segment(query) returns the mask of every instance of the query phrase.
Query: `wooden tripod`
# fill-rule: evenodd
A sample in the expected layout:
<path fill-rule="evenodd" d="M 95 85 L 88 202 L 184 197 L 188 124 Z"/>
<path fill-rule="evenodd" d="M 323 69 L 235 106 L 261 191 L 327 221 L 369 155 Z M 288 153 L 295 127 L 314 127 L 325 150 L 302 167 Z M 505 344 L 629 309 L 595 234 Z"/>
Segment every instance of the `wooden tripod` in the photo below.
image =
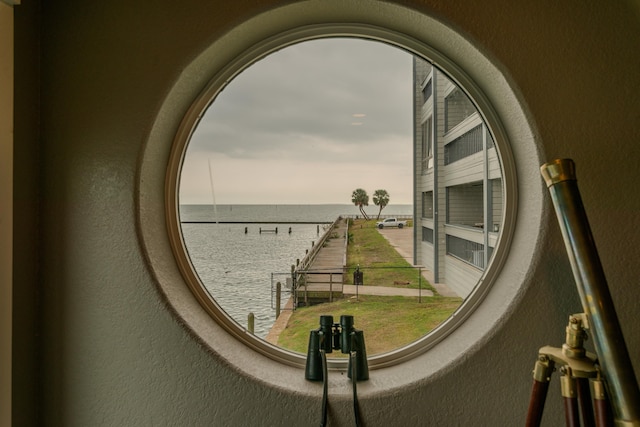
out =
<path fill-rule="evenodd" d="M 561 349 L 547 346 L 541 348 L 533 371 L 533 384 L 526 422 L 526 427 L 538 427 L 541 421 L 550 380 L 556 364 L 560 366 L 560 381 L 565 413 L 566 427 L 613 427 L 612 415 L 609 403 L 606 399 L 604 384 L 601 377 L 596 355 L 585 351 L 582 343 L 587 339 L 586 328 L 586 316 L 582 314 L 571 315 L 566 330 L 566 340 Z"/>

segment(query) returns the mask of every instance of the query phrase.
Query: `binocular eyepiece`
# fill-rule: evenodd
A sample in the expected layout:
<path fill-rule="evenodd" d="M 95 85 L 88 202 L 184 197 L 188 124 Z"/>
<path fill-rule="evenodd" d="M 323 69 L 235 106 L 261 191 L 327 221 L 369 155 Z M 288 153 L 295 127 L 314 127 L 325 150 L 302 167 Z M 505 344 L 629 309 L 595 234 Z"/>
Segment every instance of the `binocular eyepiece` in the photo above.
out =
<path fill-rule="evenodd" d="M 356 375 L 355 380 L 366 380 L 369 378 L 366 351 L 363 332 L 354 328 L 354 323 L 353 316 L 349 315 L 341 315 L 339 323 L 334 323 L 332 315 L 321 315 L 319 328 L 310 331 L 310 335 L 306 365 L 305 378 L 312 381 L 323 381 L 322 357 L 321 350 L 327 353 L 331 353 L 335 350 L 339 350 L 344 354 L 350 354 L 348 372 L 348 377 L 352 379 L 352 357 L 355 357 Z"/>

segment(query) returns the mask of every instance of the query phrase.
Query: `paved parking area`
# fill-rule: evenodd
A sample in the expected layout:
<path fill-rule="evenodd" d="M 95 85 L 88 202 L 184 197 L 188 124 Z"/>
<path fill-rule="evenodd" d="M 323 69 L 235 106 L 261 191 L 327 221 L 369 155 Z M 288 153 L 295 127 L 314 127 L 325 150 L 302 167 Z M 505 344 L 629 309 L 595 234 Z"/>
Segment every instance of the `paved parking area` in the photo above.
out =
<path fill-rule="evenodd" d="M 402 256 L 412 265 L 414 265 L 414 255 L 413 257 L 414 246 L 413 235 L 414 231 L 414 227 L 405 227 L 403 228 L 388 228 L 378 229 L 381 235 L 385 237 L 401 256 Z M 458 295 L 443 283 L 435 283 L 434 279 L 433 272 L 425 268 L 423 270 L 423 275 L 434 287 L 441 296 L 448 296 L 457 297 Z"/>

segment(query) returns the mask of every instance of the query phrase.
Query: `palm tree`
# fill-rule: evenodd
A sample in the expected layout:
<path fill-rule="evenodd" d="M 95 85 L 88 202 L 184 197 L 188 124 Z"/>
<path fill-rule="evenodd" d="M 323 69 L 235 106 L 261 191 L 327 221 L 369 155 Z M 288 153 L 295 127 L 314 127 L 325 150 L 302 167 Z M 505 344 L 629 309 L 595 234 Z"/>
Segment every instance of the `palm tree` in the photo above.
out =
<path fill-rule="evenodd" d="M 388 204 L 389 202 L 389 195 L 387 191 L 383 189 L 375 190 L 375 191 L 373 195 L 373 201 L 376 206 L 379 206 L 379 210 L 377 218 L 379 220 L 381 212 Z"/>
<path fill-rule="evenodd" d="M 363 208 L 364 206 L 368 206 L 369 199 L 368 195 L 364 189 L 359 188 L 354 190 L 352 194 L 352 201 L 359 209 L 365 219 L 369 219 Z"/>

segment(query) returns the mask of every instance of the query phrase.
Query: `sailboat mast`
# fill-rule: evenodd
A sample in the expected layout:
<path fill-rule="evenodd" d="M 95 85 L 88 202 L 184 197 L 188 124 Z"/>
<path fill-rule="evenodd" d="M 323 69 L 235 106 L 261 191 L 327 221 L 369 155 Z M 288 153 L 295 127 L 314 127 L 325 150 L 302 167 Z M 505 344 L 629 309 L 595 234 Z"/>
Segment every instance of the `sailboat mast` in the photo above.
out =
<path fill-rule="evenodd" d="M 209 172 L 210 182 L 212 197 L 213 209 L 214 213 L 214 217 L 216 224 L 218 223 L 218 219 L 217 206 L 215 196 L 214 183 L 212 169 L 211 163 L 211 159 L 209 157 L 208 162 Z"/>

